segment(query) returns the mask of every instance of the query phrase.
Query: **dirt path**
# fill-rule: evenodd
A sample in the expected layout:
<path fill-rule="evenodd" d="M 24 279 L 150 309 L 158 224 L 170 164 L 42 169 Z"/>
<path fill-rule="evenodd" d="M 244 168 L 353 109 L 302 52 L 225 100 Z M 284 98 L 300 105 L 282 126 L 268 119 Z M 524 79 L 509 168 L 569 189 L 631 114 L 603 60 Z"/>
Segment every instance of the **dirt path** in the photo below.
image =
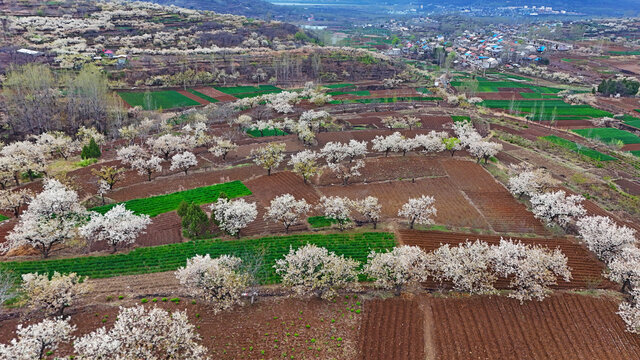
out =
<path fill-rule="evenodd" d="M 234 97 L 234 96 L 226 94 L 222 92 L 211 87 L 199 87 L 193 89 L 205 95 L 220 101 L 234 101 L 238 99 Z"/>
<path fill-rule="evenodd" d="M 418 298 L 418 308 L 422 311 L 424 319 L 424 350 L 425 360 L 435 360 L 437 356 L 435 344 L 434 340 L 433 315 L 431 304 L 428 297 L 423 296 Z"/>
<path fill-rule="evenodd" d="M 210 102 L 195 95 L 185 90 L 181 89 L 179 90 L 175 90 L 179 93 L 197 102 L 202 105 L 206 105 L 210 103 Z"/>

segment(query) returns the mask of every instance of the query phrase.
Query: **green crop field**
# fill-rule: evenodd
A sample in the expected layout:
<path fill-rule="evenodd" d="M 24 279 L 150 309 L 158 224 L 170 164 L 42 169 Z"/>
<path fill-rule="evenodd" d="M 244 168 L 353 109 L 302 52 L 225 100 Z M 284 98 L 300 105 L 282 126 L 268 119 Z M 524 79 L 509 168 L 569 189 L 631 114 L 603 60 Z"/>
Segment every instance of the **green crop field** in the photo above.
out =
<path fill-rule="evenodd" d="M 346 95 L 365 96 L 371 96 L 370 92 L 367 90 L 362 90 L 360 91 L 336 91 L 328 92 L 327 94 L 334 96 L 341 95 Z"/>
<path fill-rule="evenodd" d="M 424 87 L 420 87 L 416 88 L 416 91 L 423 94 L 432 94 L 432 93 L 428 88 Z"/>
<path fill-rule="evenodd" d="M 464 121 L 471 121 L 470 117 L 468 116 L 456 116 L 452 115 L 451 117 L 453 122 Z"/>
<path fill-rule="evenodd" d="M 0 221 L 3 221 L 8 219 L 10 218 L 4 215 L 0 214 Z"/>
<path fill-rule="evenodd" d="M 253 137 L 261 137 L 278 136 L 282 136 L 287 135 L 289 134 L 279 129 L 272 129 L 264 130 L 261 135 L 260 130 L 250 130 L 248 129 L 244 131 L 249 135 Z"/>
<path fill-rule="evenodd" d="M 401 102 L 424 101 L 437 101 L 442 100 L 442 98 L 436 97 L 393 97 L 391 98 L 374 98 L 356 99 L 334 100 L 330 101 L 331 104 L 350 104 L 359 103 L 363 104 L 378 103 L 390 103 Z"/>
<path fill-rule="evenodd" d="M 317 228 L 328 227 L 334 224 L 337 224 L 338 222 L 337 220 L 332 218 L 328 218 L 324 216 L 312 216 L 307 218 L 307 222 L 309 223 L 312 228 Z"/>
<path fill-rule="evenodd" d="M 478 81 L 450 81 L 451 86 L 458 87 L 473 86 L 477 85 L 476 91 L 481 92 L 500 92 L 500 89 L 507 88 L 511 89 L 514 88 L 524 88 L 531 89 L 535 93 L 549 94 L 561 92 L 563 89 L 532 85 L 525 82 L 509 81 L 489 81 L 480 77 Z"/>
<path fill-rule="evenodd" d="M 594 159 L 604 161 L 608 161 L 617 160 L 616 158 L 602 153 L 598 151 L 581 145 L 574 142 L 554 135 L 546 136 L 540 138 L 555 144 L 568 149 L 579 154 L 587 156 Z"/>
<path fill-rule="evenodd" d="M 241 98 L 254 97 L 267 94 L 274 93 L 278 93 L 284 91 L 277 87 L 270 85 L 260 85 L 258 86 L 245 86 L 223 87 L 213 87 L 217 90 L 229 95 L 231 95 L 237 98 Z"/>
<path fill-rule="evenodd" d="M 216 99 L 206 95 L 193 89 L 188 89 L 187 91 L 199 97 L 212 103 L 215 103 L 219 101 L 219 100 Z"/>
<path fill-rule="evenodd" d="M 139 106 L 146 110 L 168 109 L 192 106 L 197 106 L 199 103 L 175 91 L 169 90 L 164 91 L 142 92 L 118 92 L 121 98 L 132 107 Z M 148 93 L 148 101 L 145 99 Z"/>
<path fill-rule="evenodd" d="M 586 129 L 577 129 L 571 130 L 574 132 L 585 137 L 599 140 L 606 143 L 612 143 L 618 141 L 620 141 L 625 144 L 635 144 L 640 143 L 640 137 L 626 131 L 614 128 L 590 128 Z"/>
<path fill-rule="evenodd" d="M 555 94 L 551 94 L 535 93 L 521 92 L 520 94 L 523 98 L 528 99 L 558 99 L 558 96 Z"/>
<path fill-rule="evenodd" d="M 565 116 L 570 116 L 583 118 L 610 117 L 614 116 L 609 112 L 594 108 L 588 105 L 572 105 L 558 99 L 556 100 L 523 100 L 519 101 L 503 100 L 484 100 L 480 105 L 490 108 L 494 108 L 517 111 L 530 114 L 535 112 L 536 116 L 534 120 L 548 120 L 554 115 L 559 118 Z"/>
<path fill-rule="evenodd" d="M 338 89 L 355 87 L 355 85 L 350 83 L 339 83 L 337 84 L 331 84 L 323 85 L 323 87 L 330 89 Z"/>
<path fill-rule="evenodd" d="M 640 150 L 634 150 L 629 152 L 635 156 L 640 157 Z"/>
<path fill-rule="evenodd" d="M 152 197 L 135 199 L 124 202 L 126 208 L 137 214 L 145 214 L 153 217 L 160 214 L 176 210 L 182 201 L 192 202 L 196 204 L 203 204 L 212 203 L 217 200 L 220 193 L 224 192 L 229 198 L 233 198 L 251 195 L 251 191 L 240 181 L 229 182 L 208 186 L 162 195 Z M 118 204 L 110 204 L 102 206 L 96 207 L 89 210 L 104 214 Z"/>
<path fill-rule="evenodd" d="M 74 272 L 81 276 L 87 276 L 91 278 L 104 278 L 127 275 L 172 271 L 186 264 L 186 260 L 196 255 L 210 254 L 213 258 L 225 254 L 237 256 L 246 260 L 256 257 L 262 261 L 258 273 L 258 278 L 262 284 L 270 284 L 279 282 L 279 278 L 273 267 L 276 259 L 280 259 L 292 248 L 296 249 L 309 243 L 326 248 L 340 255 L 344 255 L 364 263 L 371 250 L 381 251 L 393 248 L 396 244 L 394 236 L 388 233 L 367 233 L 311 234 L 236 240 L 200 240 L 160 246 L 137 248 L 126 254 L 94 256 L 49 260 L 0 262 L 0 269 L 11 271 L 16 275 L 36 272 L 51 274 L 55 271 L 62 273 Z"/>
<path fill-rule="evenodd" d="M 626 124 L 634 127 L 640 129 L 640 118 L 638 118 L 628 115 L 625 114 L 621 119 Z"/>
<path fill-rule="evenodd" d="M 608 51 L 609 54 L 614 55 L 628 56 L 633 55 L 640 55 L 640 51 Z"/>

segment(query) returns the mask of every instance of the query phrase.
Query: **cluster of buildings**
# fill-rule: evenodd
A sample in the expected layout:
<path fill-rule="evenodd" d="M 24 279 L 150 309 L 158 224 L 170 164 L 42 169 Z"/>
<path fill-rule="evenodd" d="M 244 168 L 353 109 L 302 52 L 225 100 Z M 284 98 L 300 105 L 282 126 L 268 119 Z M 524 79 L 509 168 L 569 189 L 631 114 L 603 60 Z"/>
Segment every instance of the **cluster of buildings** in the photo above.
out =
<path fill-rule="evenodd" d="M 415 41 L 405 40 L 401 46 L 387 50 L 387 54 L 391 56 L 426 57 L 432 55 L 437 48 L 441 48 L 448 54 L 453 52 L 456 54 L 454 63 L 460 67 L 483 68 L 493 68 L 503 65 L 507 67 L 518 67 L 521 63 L 541 61 L 545 53 L 549 51 L 567 51 L 573 49 L 572 45 L 550 40 L 539 39 L 535 40 L 530 40 L 500 31 L 495 31 L 483 34 L 466 31 L 460 35 L 450 40 L 441 35 L 429 39 L 423 38 Z"/>

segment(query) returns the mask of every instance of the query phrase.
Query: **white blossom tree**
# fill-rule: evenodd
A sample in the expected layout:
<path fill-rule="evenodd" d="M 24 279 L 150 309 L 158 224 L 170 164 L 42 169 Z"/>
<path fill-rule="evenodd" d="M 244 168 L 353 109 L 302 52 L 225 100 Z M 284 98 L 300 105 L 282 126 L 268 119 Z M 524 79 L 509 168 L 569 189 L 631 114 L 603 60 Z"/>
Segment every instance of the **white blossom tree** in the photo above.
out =
<path fill-rule="evenodd" d="M 371 196 L 367 196 L 366 198 L 352 201 L 352 205 L 355 211 L 360 214 L 365 218 L 364 222 L 368 222 L 373 224 L 373 227 L 375 230 L 380 219 L 381 210 L 382 206 L 379 202 L 378 198 Z"/>
<path fill-rule="evenodd" d="M 80 234 L 94 242 L 102 241 L 106 241 L 111 248 L 114 254 L 117 250 L 117 246 L 133 244 L 138 236 L 142 233 L 151 222 L 150 216 L 144 214 L 140 215 L 136 215 L 130 210 L 126 209 L 124 204 L 118 204 L 104 214 L 91 212 L 90 220 L 80 228 Z"/>
<path fill-rule="evenodd" d="M 30 141 L 18 141 L 4 146 L 0 151 L 0 155 L 8 158 L 16 174 L 15 175 L 16 184 L 19 184 L 19 173 L 27 173 L 27 174 L 32 182 L 37 173 L 44 173 L 48 158 L 48 152 L 46 148 Z"/>
<path fill-rule="evenodd" d="M 243 199 L 241 199 L 230 201 L 225 198 L 219 198 L 216 203 L 212 204 L 210 208 L 213 212 L 214 218 L 221 230 L 226 232 L 231 235 L 240 236 L 240 230 L 244 228 L 256 219 L 258 213 L 256 203 L 248 203 Z"/>
<path fill-rule="evenodd" d="M 503 148 L 502 144 L 494 142 L 484 141 L 475 141 L 469 145 L 469 150 L 470 154 L 476 158 L 478 163 L 484 158 L 485 164 L 488 163 L 488 159 L 498 154 Z"/>
<path fill-rule="evenodd" d="M 339 163 L 345 160 L 350 156 L 347 150 L 348 145 L 343 143 L 335 142 L 327 142 L 320 151 L 321 156 L 323 157 L 328 164 L 334 164 Z"/>
<path fill-rule="evenodd" d="M 443 152 L 446 148 L 446 147 L 443 141 L 447 136 L 447 132 L 437 132 L 432 130 L 427 134 L 420 134 L 415 136 L 414 141 L 416 144 L 416 148 L 421 148 L 424 154 Z"/>
<path fill-rule="evenodd" d="M 619 255 L 623 248 L 636 244 L 636 230 L 625 226 L 618 226 L 611 218 L 602 216 L 587 216 L 579 219 L 576 224 L 578 228 L 578 232 L 590 251 L 594 252 L 603 262 L 608 263 L 614 258 Z"/>
<path fill-rule="evenodd" d="M 470 147 L 474 143 L 482 141 L 482 137 L 475 129 L 470 121 L 456 121 L 453 125 L 453 130 L 457 137 L 460 141 L 462 147 Z"/>
<path fill-rule="evenodd" d="M 346 229 L 350 225 L 351 207 L 351 200 L 345 197 L 334 196 L 328 197 L 324 196 L 320 198 L 317 208 L 322 211 L 323 215 L 327 218 L 335 221 L 339 229 L 342 230 Z"/>
<path fill-rule="evenodd" d="M 198 343 L 200 338 L 194 327 L 188 320 L 186 312 L 180 311 L 174 311 L 170 313 L 165 310 L 155 307 L 147 310 L 142 306 L 128 308 L 120 307 L 115 323 L 109 330 L 103 327 L 76 340 L 74 344 L 74 350 L 81 359 L 105 360 L 110 359 L 180 360 L 207 360 L 207 349 Z"/>
<path fill-rule="evenodd" d="M 44 184 L 44 190 L 33 199 L 21 216 L 18 223 L 6 238 L 6 242 L 0 244 L 0 251 L 5 252 L 21 246 L 28 245 L 38 250 L 44 258 L 48 257 L 54 246 L 63 244 L 75 237 L 78 224 L 83 220 L 87 213 L 85 208 L 79 203 L 78 194 L 74 191 L 68 189 L 56 179 L 47 179 Z"/>
<path fill-rule="evenodd" d="M 120 160 L 123 164 L 130 165 L 136 160 L 140 158 L 148 157 L 147 151 L 138 145 L 131 145 L 118 149 L 116 155 L 118 160 Z"/>
<path fill-rule="evenodd" d="M 0 344 L 0 359 L 32 360 L 43 359 L 48 351 L 54 351 L 58 349 L 59 345 L 72 339 L 72 333 L 76 330 L 76 326 L 70 324 L 68 319 L 56 318 L 58 319 L 45 319 L 40 322 L 25 327 L 21 324 L 18 325 L 16 330 L 17 338 L 12 339 L 9 344 Z"/>
<path fill-rule="evenodd" d="M 364 265 L 363 273 L 375 280 L 374 284 L 378 287 L 389 290 L 393 290 L 396 296 L 400 295 L 403 288 L 409 284 L 418 284 L 427 280 L 430 273 L 429 266 L 430 259 L 424 251 L 419 246 L 409 246 L 405 245 L 393 248 L 391 251 L 377 253 L 373 250 L 368 256 L 368 262 Z"/>
<path fill-rule="evenodd" d="M 509 178 L 508 188 L 511 193 L 519 198 L 524 195 L 530 197 L 543 191 L 550 183 L 551 179 L 548 173 L 542 169 L 537 169 L 535 170 L 526 170 L 521 172 L 514 176 Z"/>
<path fill-rule="evenodd" d="M 397 147 L 397 151 L 402 153 L 403 156 L 406 156 L 407 153 L 412 151 L 420 147 L 420 143 L 417 142 L 415 138 L 409 138 L 402 136 L 402 137 L 399 142 L 398 140 Z"/>
<path fill-rule="evenodd" d="M 62 132 L 57 131 L 55 132 L 45 132 L 35 137 L 36 144 L 47 152 L 52 157 L 60 156 L 66 160 L 72 153 L 80 150 L 80 145 L 69 136 Z"/>
<path fill-rule="evenodd" d="M 293 172 L 299 175 L 303 178 L 305 185 L 311 177 L 322 174 L 322 170 L 318 163 L 318 160 L 320 156 L 317 152 L 310 150 L 303 150 L 292 155 L 288 164 L 293 166 Z"/>
<path fill-rule="evenodd" d="M 636 289 L 631 292 L 630 301 L 624 301 L 620 303 L 617 314 L 622 318 L 626 325 L 627 331 L 632 332 L 630 333 L 640 334 L 640 290 Z"/>
<path fill-rule="evenodd" d="M 279 166 L 279 165 L 284 159 L 285 154 L 284 153 L 286 146 L 284 143 L 271 143 L 267 145 L 253 150 L 251 152 L 255 164 L 262 167 L 267 170 L 267 174 L 270 176 L 273 169 Z"/>
<path fill-rule="evenodd" d="M 195 141 L 192 137 L 186 136 L 181 136 L 170 134 L 166 134 L 156 138 L 151 138 L 147 140 L 147 145 L 151 148 L 153 152 L 167 160 L 168 160 L 171 154 L 187 151 L 195 146 Z"/>
<path fill-rule="evenodd" d="M 474 242 L 468 241 L 457 246 L 443 245 L 430 254 L 430 261 L 431 271 L 434 277 L 440 281 L 452 281 L 455 290 L 467 292 L 473 294 L 489 294 L 495 292 L 494 284 L 497 279 L 497 275 L 493 267 L 493 252 L 491 247 L 486 243 L 478 240 Z"/>
<path fill-rule="evenodd" d="M 535 216 L 549 224 L 554 222 L 562 226 L 566 226 L 573 218 L 583 216 L 587 213 L 581 203 L 585 198 L 579 195 L 566 195 L 565 191 L 559 189 L 559 191 L 536 194 L 531 197 L 532 210 Z"/>
<path fill-rule="evenodd" d="M 186 151 L 185 152 L 176 154 L 172 156 L 170 169 L 171 171 L 178 170 L 185 172 L 185 177 L 188 173 L 188 170 L 198 164 L 196 157 L 192 152 Z"/>
<path fill-rule="evenodd" d="M 494 264 L 496 272 L 503 277 L 513 277 L 510 284 L 516 291 L 508 295 L 521 301 L 536 299 L 542 301 L 550 291 L 549 287 L 556 284 L 559 276 L 565 281 L 571 280 L 571 274 L 567 262 L 567 258 L 559 249 L 551 250 L 538 246 L 527 245 L 509 240 L 501 239 L 499 246 L 494 246 Z"/>
<path fill-rule="evenodd" d="M 627 246 L 622 249 L 618 255 L 611 260 L 608 265 L 608 273 L 605 275 L 611 280 L 620 283 L 622 286 L 621 291 L 637 289 L 640 284 L 640 249 L 634 246 Z"/>
<path fill-rule="evenodd" d="M 405 138 L 398 132 L 394 132 L 393 134 L 386 136 L 376 136 L 372 141 L 372 148 L 376 151 L 385 153 L 386 158 L 390 152 L 396 152 L 400 151 L 400 144 Z"/>
<path fill-rule="evenodd" d="M 221 138 L 216 138 L 214 145 L 210 149 L 209 147 L 209 151 L 215 156 L 221 157 L 224 162 L 228 153 L 238 148 L 238 146 L 230 140 Z"/>
<path fill-rule="evenodd" d="M 414 229 L 414 224 L 428 225 L 434 223 L 432 217 L 437 214 L 437 210 L 433 204 L 435 203 L 435 197 L 423 195 L 418 198 L 410 198 L 407 203 L 405 203 L 399 211 L 397 215 L 408 219 L 410 225 L 410 229 Z"/>
<path fill-rule="evenodd" d="M 329 163 L 327 164 L 330 170 L 335 174 L 337 178 L 342 180 L 342 185 L 348 185 L 350 179 L 357 176 L 361 175 L 360 169 L 365 168 L 365 161 L 361 159 L 358 159 L 354 162 L 349 162 Z"/>
<path fill-rule="evenodd" d="M 151 177 L 154 172 L 161 172 L 163 159 L 157 156 L 153 155 L 149 157 L 144 157 L 136 158 L 131 164 L 132 168 L 136 170 L 139 175 L 147 175 L 148 181 L 151 181 Z"/>
<path fill-rule="evenodd" d="M 205 256 L 199 255 L 187 260 L 186 266 L 178 269 L 175 274 L 181 285 L 188 290 L 191 295 L 203 299 L 212 303 L 214 313 L 231 308 L 235 305 L 241 303 L 242 294 L 249 285 L 249 275 L 241 270 L 242 260 L 236 256 L 224 255 L 212 259 L 208 253 Z"/>
<path fill-rule="evenodd" d="M 277 274 L 281 276 L 283 286 L 290 287 L 299 296 L 315 295 L 325 299 L 330 299 L 336 296 L 340 289 L 355 289 L 357 285 L 359 263 L 355 260 L 341 256 L 315 245 L 308 244 L 296 250 L 292 249 L 283 259 L 277 259 L 274 267 Z"/>
<path fill-rule="evenodd" d="M 368 143 L 365 141 L 359 141 L 352 139 L 344 146 L 344 151 L 351 162 L 357 158 L 366 156 Z"/>
<path fill-rule="evenodd" d="M 15 217 L 18 217 L 20 209 L 28 204 L 34 196 L 33 192 L 28 189 L 21 189 L 19 190 L 0 190 L 0 209 L 12 211 Z"/>
<path fill-rule="evenodd" d="M 268 206 L 264 215 L 264 221 L 278 222 L 282 223 L 285 228 L 285 232 L 288 233 L 290 226 L 299 223 L 302 217 L 306 215 L 310 210 L 311 206 L 307 203 L 305 199 L 296 200 L 294 196 L 290 194 L 286 194 L 275 197 L 271 200 L 269 208 Z"/>
<path fill-rule="evenodd" d="M 22 281 L 21 289 L 27 297 L 29 305 L 34 311 L 43 312 L 50 316 L 62 316 L 66 307 L 71 307 L 76 300 L 88 291 L 88 285 L 83 282 L 87 279 L 79 276 L 75 273 L 71 273 L 66 275 L 54 272 L 50 280 L 47 274 L 30 273 L 22 275 Z"/>

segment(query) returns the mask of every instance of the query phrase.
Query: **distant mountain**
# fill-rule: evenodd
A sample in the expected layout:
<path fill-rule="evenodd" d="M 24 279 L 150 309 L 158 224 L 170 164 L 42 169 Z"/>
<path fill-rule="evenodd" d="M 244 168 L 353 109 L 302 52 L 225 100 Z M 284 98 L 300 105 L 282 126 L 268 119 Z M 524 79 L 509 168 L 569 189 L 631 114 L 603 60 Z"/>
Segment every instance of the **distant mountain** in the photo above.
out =
<path fill-rule="evenodd" d="M 184 8 L 200 10 L 209 10 L 219 13 L 241 15 L 249 17 L 264 19 L 282 19 L 293 15 L 292 11 L 287 7 L 275 5 L 269 2 L 262 0 L 144 0 L 164 5 L 173 5 Z"/>

